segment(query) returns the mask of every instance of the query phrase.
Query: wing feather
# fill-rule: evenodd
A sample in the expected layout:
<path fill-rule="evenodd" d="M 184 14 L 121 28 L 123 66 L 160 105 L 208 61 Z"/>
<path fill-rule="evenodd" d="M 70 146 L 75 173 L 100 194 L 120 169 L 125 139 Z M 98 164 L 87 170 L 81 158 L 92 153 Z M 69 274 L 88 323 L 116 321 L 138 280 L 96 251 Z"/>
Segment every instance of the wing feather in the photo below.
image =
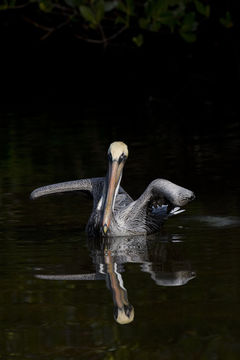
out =
<path fill-rule="evenodd" d="M 149 210 L 152 214 L 161 216 L 163 217 L 167 215 L 173 210 L 172 215 L 175 214 L 180 213 L 180 208 L 196 197 L 192 191 L 177 185 L 167 180 L 163 179 L 156 179 L 150 183 L 142 195 L 136 200 L 131 203 L 123 210 L 121 214 L 122 218 L 126 221 L 131 218 L 131 222 L 135 221 L 139 222 L 148 216 Z"/>
<path fill-rule="evenodd" d="M 163 179 L 157 179 L 150 183 L 150 184 L 142 196 L 145 196 L 150 201 L 165 199 L 173 206 L 176 207 L 181 207 L 185 205 L 190 201 L 192 201 L 195 197 L 194 193 L 192 191 L 175 184 L 167 180 Z"/>
<path fill-rule="evenodd" d="M 30 195 L 30 199 L 35 199 L 39 197 L 44 196 L 51 194 L 66 192 L 73 191 L 84 191 L 89 192 L 91 195 L 93 191 L 93 187 L 91 179 L 81 179 L 83 180 L 78 180 L 59 183 L 40 187 L 34 190 Z"/>

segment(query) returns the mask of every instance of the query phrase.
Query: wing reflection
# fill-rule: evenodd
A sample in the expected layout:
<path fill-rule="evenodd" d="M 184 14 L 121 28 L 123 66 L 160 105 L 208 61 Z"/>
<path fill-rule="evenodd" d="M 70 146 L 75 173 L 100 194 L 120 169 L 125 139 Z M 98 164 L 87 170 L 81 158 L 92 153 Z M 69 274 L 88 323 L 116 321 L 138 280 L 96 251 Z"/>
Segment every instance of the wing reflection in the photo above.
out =
<path fill-rule="evenodd" d="M 113 238 L 106 238 L 105 240 L 91 239 L 88 240 L 88 245 L 93 262 L 96 268 L 96 272 L 91 274 L 49 275 L 35 275 L 38 279 L 53 280 L 105 280 L 107 287 L 112 293 L 114 306 L 114 319 L 120 324 L 127 324 L 133 321 L 134 317 L 134 308 L 129 301 L 127 290 L 124 285 L 122 274 L 124 271 L 124 263 L 139 263 L 141 271 L 145 272 L 150 274 L 152 280 L 159 286 L 181 286 L 185 284 L 190 280 L 196 277 L 196 273 L 192 271 L 190 262 L 184 259 L 181 247 L 173 241 L 168 241 L 176 239 L 175 235 L 170 238 L 166 237 L 160 237 L 155 235 L 150 237 L 142 236 L 123 237 Z"/>

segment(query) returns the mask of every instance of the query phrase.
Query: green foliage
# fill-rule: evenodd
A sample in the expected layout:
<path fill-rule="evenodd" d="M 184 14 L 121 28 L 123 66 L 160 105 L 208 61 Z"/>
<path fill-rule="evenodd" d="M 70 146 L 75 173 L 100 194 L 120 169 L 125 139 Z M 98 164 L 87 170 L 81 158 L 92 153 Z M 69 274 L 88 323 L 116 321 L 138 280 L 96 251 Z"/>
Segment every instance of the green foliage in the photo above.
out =
<path fill-rule="evenodd" d="M 53 2 L 52 4 L 51 0 L 40 0 L 39 3 L 39 7 L 41 11 L 46 12 L 51 12 L 53 9 Z"/>
<path fill-rule="evenodd" d="M 105 12 L 104 6 L 104 2 L 103 0 L 99 0 L 97 1 L 91 2 L 90 6 L 84 5 L 80 5 L 79 8 L 81 14 L 85 21 L 88 23 L 91 28 L 95 28 L 99 25 L 102 20 L 104 16 L 104 10 Z"/>
<path fill-rule="evenodd" d="M 121 15 L 117 17 L 116 22 L 117 23 L 121 23 L 125 25 L 127 27 L 129 27 L 130 23 L 130 18 L 135 16 L 135 12 L 134 1 L 132 0 L 127 0 L 123 1 L 119 1 L 118 4 L 117 9 L 119 10 L 120 14 Z"/>
<path fill-rule="evenodd" d="M 189 12 L 191 13 L 186 14 L 183 19 L 182 24 L 180 28 L 180 34 L 183 38 L 185 40 L 188 42 L 193 42 L 196 40 L 196 36 L 195 32 L 197 28 L 198 24 L 196 21 L 195 14 L 194 12 Z"/>
<path fill-rule="evenodd" d="M 130 37 L 136 46 L 141 46 L 144 41 L 144 35 L 148 32 L 157 32 L 166 31 L 179 34 L 186 42 L 196 42 L 199 25 L 205 21 L 210 21 L 211 8 L 210 7 L 210 0 L 140 0 L 138 3 L 133 0 L 31 0 L 14 0 L 2 0 L 0 6 L 0 10 L 5 10 L 11 8 L 23 7 L 35 3 L 38 7 L 40 13 L 48 13 L 48 15 L 53 15 L 54 23 L 56 22 L 56 16 L 59 16 L 59 25 L 55 25 L 56 29 L 62 27 L 62 19 L 65 18 L 64 24 L 72 23 L 72 26 L 77 25 L 78 37 L 92 42 L 105 44 L 109 41 L 115 38 L 124 31 L 130 29 Z M 229 28 L 233 26 L 231 14 L 228 10 L 219 20 L 224 27 Z M 41 26 L 32 22 L 40 29 Z M 43 31 L 45 26 L 42 26 Z"/>
<path fill-rule="evenodd" d="M 91 8 L 87 6 L 83 5 L 79 6 L 79 8 L 80 12 L 84 19 L 88 22 L 94 27 L 98 24 L 97 23 L 95 15 Z"/>
<path fill-rule="evenodd" d="M 206 17 L 209 17 L 210 15 L 210 5 L 204 5 L 201 1 L 197 0 L 194 1 L 194 2 L 197 12 L 202 15 Z"/>
<path fill-rule="evenodd" d="M 15 6 L 16 1 L 14 0 L 2 0 L 0 4 L 0 10 L 5 10 L 11 7 Z"/>
<path fill-rule="evenodd" d="M 118 1 L 114 0 L 116 1 L 105 1 L 104 4 L 104 10 L 105 12 L 109 12 L 116 8 L 118 5 Z"/>
<path fill-rule="evenodd" d="M 223 26 L 227 28 L 231 28 L 233 25 L 233 23 L 231 15 L 229 11 L 227 11 L 225 15 L 225 17 L 220 18 L 220 22 Z"/>
<path fill-rule="evenodd" d="M 139 47 L 142 46 L 144 39 L 143 40 L 143 35 L 141 34 L 138 35 L 132 38 L 133 42 Z"/>

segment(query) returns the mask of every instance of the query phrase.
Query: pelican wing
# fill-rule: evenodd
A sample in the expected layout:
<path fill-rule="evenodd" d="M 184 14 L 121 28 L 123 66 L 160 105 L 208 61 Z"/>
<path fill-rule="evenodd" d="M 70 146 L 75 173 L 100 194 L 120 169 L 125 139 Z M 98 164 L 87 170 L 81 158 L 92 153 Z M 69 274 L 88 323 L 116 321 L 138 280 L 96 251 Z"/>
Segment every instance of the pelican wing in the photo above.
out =
<path fill-rule="evenodd" d="M 141 196 L 135 201 L 129 204 L 122 212 L 122 218 L 126 221 L 130 221 L 136 225 L 136 222 L 144 222 L 144 219 L 148 213 L 164 218 L 167 214 L 169 216 L 177 214 L 181 212 L 180 208 L 196 197 L 192 191 L 177 185 L 167 180 L 163 179 L 157 179 L 152 182 L 149 185 Z M 150 218 L 148 216 L 149 222 L 151 222 Z"/>
<path fill-rule="evenodd" d="M 46 280 L 103 280 L 105 277 L 105 275 L 97 274 L 98 273 L 94 273 L 92 274 L 79 274 L 61 275 L 45 275 L 39 274 L 35 275 L 36 278 Z"/>
<path fill-rule="evenodd" d="M 81 179 L 83 180 L 78 180 L 59 183 L 45 186 L 35 189 L 30 195 L 30 199 L 35 199 L 39 197 L 44 196 L 51 194 L 66 192 L 75 191 L 83 191 L 92 194 L 93 190 L 93 184 L 92 179 Z"/>
<path fill-rule="evenodd" d="M 196 197 L 192 191 L 175 184 L 167 180 L 163 179 L 157 179 L 150 183 L 150 184 L 142 196 L 148 201 L 154 203 L 154 201 L 158 202 L 162 205 L 166 199 L 167 204 L 170 203 L 174 207 L 181 207 L 185 205 Z"/>

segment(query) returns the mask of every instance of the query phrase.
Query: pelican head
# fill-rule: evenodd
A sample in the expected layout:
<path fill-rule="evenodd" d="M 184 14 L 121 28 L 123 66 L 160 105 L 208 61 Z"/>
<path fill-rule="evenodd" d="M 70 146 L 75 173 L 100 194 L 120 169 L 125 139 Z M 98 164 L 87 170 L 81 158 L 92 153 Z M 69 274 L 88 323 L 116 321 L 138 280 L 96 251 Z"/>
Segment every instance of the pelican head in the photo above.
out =
<path fill-rule="evenodd" d="M 117 193 L 118 191 L 122 175 L 123 168 L 125 163 L 128 156 L 128 148 L 126 144 L 122 142 L 118 141 L 112 143 L 109 148 L 108 151 L 109 166 L 108 171 L 108 184 L 106 197 L 103 215 L 103 220 L 102 225 L 103 233 L 105 236 L 109 228 L 111 222 L 111 218 Z"/>
<path fill-rule="evenodd" d="M 122 308 L 115 307 L 114 312 L 114 317 L 117 323 L 123 325 L 131 323 L 134 319 L 134 308 L 133 306 L 129 304 L 130 305 L 124 305 L 124 307 Z"/>

